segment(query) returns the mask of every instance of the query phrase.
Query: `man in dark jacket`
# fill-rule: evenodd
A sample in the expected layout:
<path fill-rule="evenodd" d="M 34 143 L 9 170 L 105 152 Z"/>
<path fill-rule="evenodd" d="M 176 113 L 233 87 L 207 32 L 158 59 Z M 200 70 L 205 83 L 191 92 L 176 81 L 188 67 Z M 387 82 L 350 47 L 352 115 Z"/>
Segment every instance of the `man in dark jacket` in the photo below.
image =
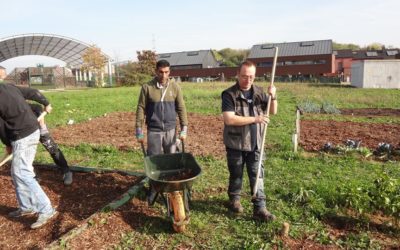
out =
<path fill-rule="evenodd" d="M 11 174 L 16 193 L 17 201 L 19 206 L 18 210 L 9 213 L 9 217 L 18 217 L 38 213 L 39 215 L 37 221 L 31 225 L 32 230 L 38 228 L 44 225 L 57 215 L 58 212 L 53 208 L 49 199 L 40 186 L 35 178 L 32 164 L 35 156 L 40 134 L 37 119 L 31 109 L 26 100 L 30 100 L 35 101 L 45 106 L 45 112 L 51 112 L 51 108 L 46 98 L 37 91 L 27 88 L 18 88 L 13 85 L 0 84 L 0 139 L 6 146 L 7 152 L 13 154 L 11 169 Z"/>
<path fill-rule="evenodd" d="M 265 128 L 265 124 L 269 122 L 269 117 L 266 117 L 266 113 L 268 98 L 271 98 L 270 114 L 277 114 L 277 107 L 276 90 L 274 86 L 268 88 L 268 95 L 265 94 L 262 88 L 253 84 L 255 77 L 256 69 L 255 64 L 249 61 L 245 61 L 239 67 L 236 84 L 222 92 L 222 108 L 224 123 L 224 130 L 223 137 L 226 148 L 229 173 L 230 173 L 229 180 L 228 194 L 230 200 L 229 209 L 236 213 L 243 213 L 243 208 L 240 202 L 240 198 L 244 166 L 246 165 L 247 173 L 249 177 L 251 193 L 256 182 L 256 179 L 261 148 L 263 131 Z M 266 209 L 263 178 L 263 169 L 262 167 L 256 194 L 254 199 L 252 199 L 254 209 L 253 218 L 266 221 L 274 220 L 274 216 Z"/>

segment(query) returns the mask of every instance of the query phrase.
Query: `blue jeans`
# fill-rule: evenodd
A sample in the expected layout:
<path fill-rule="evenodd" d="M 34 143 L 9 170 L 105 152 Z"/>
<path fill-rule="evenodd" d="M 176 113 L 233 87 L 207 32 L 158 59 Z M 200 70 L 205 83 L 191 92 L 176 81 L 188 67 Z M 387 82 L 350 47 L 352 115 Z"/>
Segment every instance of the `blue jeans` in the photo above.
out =
<path fill-rule="evenodd" d="M 28 136 L 16 141 L 11 142 L 13 154 L 11 172 L 12 179 L 14 184 L 18 203 L 21 210 L 26 211 L 33 211 L 42 214 L 46 214 L 54 212 L 49 199 L 34 177 L 35 177 L 32 164 L 35 156 L 37 147 L 39 140 L 39 129 Z"/>
<path fill-rule="evenodd" d="M 244 165 L 245 165 L 250 183 L 251 194 L 253 197 L 253 188 L 255 184 L 260 153 L 258 150 L 253 151 L 249 152 L 236 150 L 227 148 L 227 155 L 228 167 L 230 175 L 229 178 L 229 182 L 228 193 L 230 200 L 239 199 L 240 197 L 242 186 Z M 263 179 L 264 173 L 264 169 L 262 165 L 261 168 L 256 196 L 252 200 L 255 210 L 266 206 L 265 202 L 264 185 Z"/>

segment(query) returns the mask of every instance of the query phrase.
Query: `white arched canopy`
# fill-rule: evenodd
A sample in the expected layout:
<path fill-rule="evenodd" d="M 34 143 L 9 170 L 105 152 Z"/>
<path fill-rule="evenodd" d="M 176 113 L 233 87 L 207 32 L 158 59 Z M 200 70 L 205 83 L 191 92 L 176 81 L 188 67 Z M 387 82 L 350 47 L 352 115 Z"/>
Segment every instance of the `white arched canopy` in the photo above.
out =
<path fill-rule="evenodd" d="M 4 61 L 15 57 L 29 55 L 36 55 L 52 57 L 65 62 L 70 68 L 80 68 L 83 62 L 82 55 L 84 52 L 90 45 L 74 39 L 62 36 L 51 34 L 34 33 L 30 34 L 24 34 L 7 37 L 0 39 L 0 63 Z M 110 66 L 111 64 L 111 58 L 107 55 L 103 53 Z M 109 73 L 110 75 L 110 68 Z"/>

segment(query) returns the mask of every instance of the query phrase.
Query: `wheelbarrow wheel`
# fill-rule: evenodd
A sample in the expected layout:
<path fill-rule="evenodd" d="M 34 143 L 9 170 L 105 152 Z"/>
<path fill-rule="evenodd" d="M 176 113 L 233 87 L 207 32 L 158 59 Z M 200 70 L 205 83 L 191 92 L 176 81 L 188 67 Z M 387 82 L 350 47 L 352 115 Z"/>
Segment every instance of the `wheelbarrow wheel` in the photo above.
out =
<path fill-rule="evenodd" d="M 174 231 L 179 232 L 183 232 L 185 229 L 188 222 L 188 221 L 185 214 L 185 208 L 182 194 L 178 191 L 174 191 L 169 194 L 169 198 L 170 206 L 173 211 L 173 227 Z"/>

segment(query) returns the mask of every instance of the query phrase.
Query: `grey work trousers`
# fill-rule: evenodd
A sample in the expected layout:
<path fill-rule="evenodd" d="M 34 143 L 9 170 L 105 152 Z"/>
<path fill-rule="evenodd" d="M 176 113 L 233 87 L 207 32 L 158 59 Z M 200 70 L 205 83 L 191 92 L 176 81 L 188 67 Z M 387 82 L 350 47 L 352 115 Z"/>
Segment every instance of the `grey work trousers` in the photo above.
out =
<path fill-rule="evenodd" d="M 153 155 L 164 154 L 175 153 L 176 151 L 176 134 L 175 129 L 170 129 L 172 130 L 158 132 L 154 131 L 148 131 L 147 136 L 147 145 L 148 143 L 147 151 L 147 155 L 149 156 Z"/>

